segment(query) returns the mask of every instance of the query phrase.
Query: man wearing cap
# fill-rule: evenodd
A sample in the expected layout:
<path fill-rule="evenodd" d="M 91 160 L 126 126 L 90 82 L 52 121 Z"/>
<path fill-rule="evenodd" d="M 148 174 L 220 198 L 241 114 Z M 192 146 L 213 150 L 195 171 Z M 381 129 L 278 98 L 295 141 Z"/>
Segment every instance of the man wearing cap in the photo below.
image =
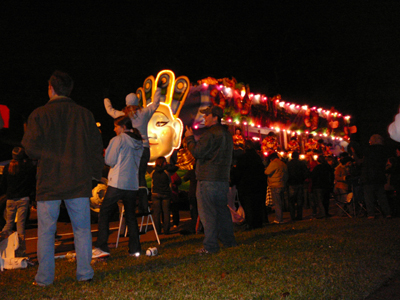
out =
<path fill-rule="evenodd" d="M 233 139 L 226 127 L 222 126 L 221 121 L 223 114 L 222 108 L 218 106 L 213 106 L 200 111 L 204 115 L 206 131 L 200 137 L 197 142 L 191 128 L 186 128 L 185 139 L 186 137 L 187 147 L 197 161 L 196 166 L 197 190 L 196 195 L 198 203 L 198 209 L 200 218 L 204 227 L 205 238 L 203 242 L 204 248 L 197 251 L 202 254 L 215 253 L 219 251 L 218 238 L 222 243 L 224 247 L 232 247 L 237 245 L 234 235 L 231 215 L 227 205 L 228 201 L 227 196 L 229 188 L 229 177 L 231 166 L 233 150 Z"/>
<path fill-rule="evenodd" d="M 61 200 L 64 200 L 73 227 L 77 264 L 76 276 L 78 281 L 90 281 L 95 273 L 90 265 L 92 257 L 92 239 L 90 221 L 90 198 L 92 194 L 92 178 L 100 180 L 104 164 L 102 139 L 93 115 L 90 111 L 76 104 L 69 96 L 73 87 L 73 81 L 68 74 L 56 70 L 49 79 L 48 91 L 49 101 L 44 105 L 34 110 L 28 118 L 27 128 L 22 141 L 26 153 L 30 158 L 38 160 L 36 193 L 38 222 L 38 242 L 37 246 L 39 266 L 35 279 L 34 285 L 45 286 L 52 284 L 55 276 L 55 267 L 54 248 L 57 220 L 59 215 Z"/>

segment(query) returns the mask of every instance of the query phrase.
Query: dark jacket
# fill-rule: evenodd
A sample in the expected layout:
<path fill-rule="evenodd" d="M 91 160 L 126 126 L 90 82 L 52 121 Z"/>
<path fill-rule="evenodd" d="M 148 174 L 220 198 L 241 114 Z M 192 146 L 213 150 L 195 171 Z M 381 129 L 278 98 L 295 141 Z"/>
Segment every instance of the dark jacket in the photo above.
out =
<path fill-rule="evenodd" d="M 20 169 L 18 173 L 14 175 L 9 174 L 9 164 L 6 165 L 3 170 L 3 176 L 2 176 L 0 192 L 7 195 L 7 199 L 16 199 L 25 197 L 29 196 L 34 193 L 36 180 L 35 181 L 36 170 L 35 166 L 29 161 L 28 162 L 24 162 L 20 161 Z"/>
<path fill-rule="evenodd" d="M 226 127 L 220 124 L 216 124 L 208 128 L 200 137 L 199 141 L 196 142 L 194 135 L 186 138 L 187 143 L 187 147 L 197 161 L 196 164 L 196 177 L 198 181 L 218 181 L 227 182 L 229 181 L 233 150 L 233 140 L 231 135 Z"/>
<path fill-rule="evenodd" d="M 151 175 L 152 179 L 152 193 L 154 193 L 169 196 L 167 197 L 172 197 L 171 183 L 171 179 L 169 173 L 167 172 L 165 167 L 156 166 L 154 171 L 153 171 Z"/>
<path fill-rule="evenodd" d="M 287 163 L 288 173 L 288 179 L 287 183 L 289 186 L 294 185 L 299 185 L 303 184 L 305 180 L 308 176 L 308 169 L 306 163 L 297 159 L 292 159 Z"/>
<path fill-rule="evenodd" d="M 92 178 L 101 179 L 104 160 L 102 155 L 103 147 L 101 136 L 96 124 L 92 112 L 78 105 L 71 98 L 61 96 L 52 98 L 49 102 L 33 111 L 29 117 L 26 130 L 22 142 L 27 154 L 30 158 L 38 160 L 37 175 L 37 190 L 36 199 L 40 201 L 92 197 Z"/>
<path fill-rule="evenodd" d="M 364 157 L 362 165 L 361 178 L 361 182 L 364 184 L 386 184 L 386 174 L 385 176 L 386 163 L 388 158 L 388 154 L 387 150 L 385 146 L 378 144 L 374 144 L 376 145 L 371 145 L 366 148 L 364 153 Z"/>
<path fill-rule="evenodd" d="M 334 175 L 332 167 L 327 163 L 321 163 L 316 166 L 311 173 L 312 183 L 312 189 L 324 189 L 331 190 L 333 189 L 334 181 Z"/>
<path fill-rule="evenodd" d="M 252 194 L 266 191 L 267 183 L 267 178 L 264 172 L 265 168 L 260 157 L 254 149 L 246 149 L 245 153 L 238 157 L 236 167 L 232 169 L 232 175 L 231 177 L 232 185 L 236 185 L 238 190 L 243 192 Z"/>

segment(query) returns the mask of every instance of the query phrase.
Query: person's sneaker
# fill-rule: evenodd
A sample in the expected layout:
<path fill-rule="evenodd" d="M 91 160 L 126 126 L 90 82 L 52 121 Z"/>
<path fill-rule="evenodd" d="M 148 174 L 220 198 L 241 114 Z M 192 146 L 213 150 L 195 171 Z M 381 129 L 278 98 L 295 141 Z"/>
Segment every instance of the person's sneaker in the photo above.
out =
<path fill-rule="evenodd" d="M 102 258 L 110 256 L 110 253 L 108 252 L 106 252 L 98 248 L 94 248 L 92 251 L 92 258 Z"/>
<path fill-rule="evenodd" d="M 42 287 L 46 287 L 46 285 L 42 283 L 39 283 L 35 281 L 33 283 L 34 286 Z"/>
<path fill-rule="evenodd" d="M 204 248 L 202 248 L 195 251 L 198 253 L 201 254 L 209 254 L 211 253 Z"/>
<path fill-rule="evenodd" d="M 133 257 L 139 257 L 140 256 L 140 252 L 136 252 L 134 253 L 130 253 L 129 255 Z"/>

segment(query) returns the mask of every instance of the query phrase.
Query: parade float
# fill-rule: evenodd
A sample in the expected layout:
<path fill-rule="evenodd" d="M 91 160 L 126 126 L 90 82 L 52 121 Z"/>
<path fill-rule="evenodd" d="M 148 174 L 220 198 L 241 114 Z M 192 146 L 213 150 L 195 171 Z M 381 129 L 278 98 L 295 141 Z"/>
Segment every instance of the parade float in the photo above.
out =
<path fill-rule="evenodd" d="M 351 134 L 356 132 L 357 128 L 351 122 L 350 115 L 343 115 L 333 108 L 329 109 L 284 101 L 280 95 L 270 96 L 252 93 L 249 86 L 232 78 L 217 79 L 208 77 L 191 84 L 187 76 L 181 76 L 175 79 L 175 74 L 169 70 L 162 70 L 156 77 L 150 76 L 144 81 L 144 85 L 137 90 L 137 95 L 142 106 L 151 105 L 151 100 L 157 86 L 161 86 L 162 92 L 162 98 L 160 106 L 149 123 L 148 130 L 151 155 L 150 164 L 154 164 L 155 159 L 159 156 L 169 157 L 173 152 L 181 147 L 182 136 L 185 126 L 193 127 L 195 133 L 200 134 L 204 127 L 204 120 L 200 110 L 212 105 L 220 106 L 224 111 L 222 123 L 230 127 L 236 146 L 240 146 L 244 139 L 252 139 L 260 143 L 263 155 L 267 155 L 274 151 L 279 151 L 283 155 L 288 152 L 296 150 L 303 154 L 310 150 L 319 150 L 336 155 L 340 152 L 346 150 Z"/>

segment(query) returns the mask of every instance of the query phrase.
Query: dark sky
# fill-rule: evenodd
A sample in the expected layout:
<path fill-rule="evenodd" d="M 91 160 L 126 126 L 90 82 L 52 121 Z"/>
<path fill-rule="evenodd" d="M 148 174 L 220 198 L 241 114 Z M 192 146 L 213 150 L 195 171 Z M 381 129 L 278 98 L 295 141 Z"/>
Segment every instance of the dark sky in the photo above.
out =
<path fill-rule="evenodd" d="M 224 1 L 175 1 L 136 1 L 120 0 L 107 5 L 95 0 L 73 5 L 73 1 L 5 1 L 1 3 L 0 27 L 2 40 L 0 102 L 9 106 L 14 116 L 27 117 L 32 110 L 47 101 L 47 79 L 56 68 L 69 73 L 76 80 L 72 98 L 94 112 L 96 119 L 112 129 L 112 121 L 103 110 L 103 87 L 110 87 L 115 95 L 114 103 L 117 108 L 123 108 L 125 95 L 143 84 L 145 78 L 167 68 L 194 81 L 210 76 L 217 78 L 234 76 L 238 81 L 248 84 L 253 92 L 272 96 L 279 93 L 283 99 L 300 104 L 319 105 L 325 108 L 334 107 L 345 114 L 350 114 L 359 131 L 355 138 L 364 145 L 371 134 L 379 133 L 387 137 L 386 128 L 398 110 L 400 58 L 400 1 L 311 1 L 252 1 L 239 3 Z"/>

